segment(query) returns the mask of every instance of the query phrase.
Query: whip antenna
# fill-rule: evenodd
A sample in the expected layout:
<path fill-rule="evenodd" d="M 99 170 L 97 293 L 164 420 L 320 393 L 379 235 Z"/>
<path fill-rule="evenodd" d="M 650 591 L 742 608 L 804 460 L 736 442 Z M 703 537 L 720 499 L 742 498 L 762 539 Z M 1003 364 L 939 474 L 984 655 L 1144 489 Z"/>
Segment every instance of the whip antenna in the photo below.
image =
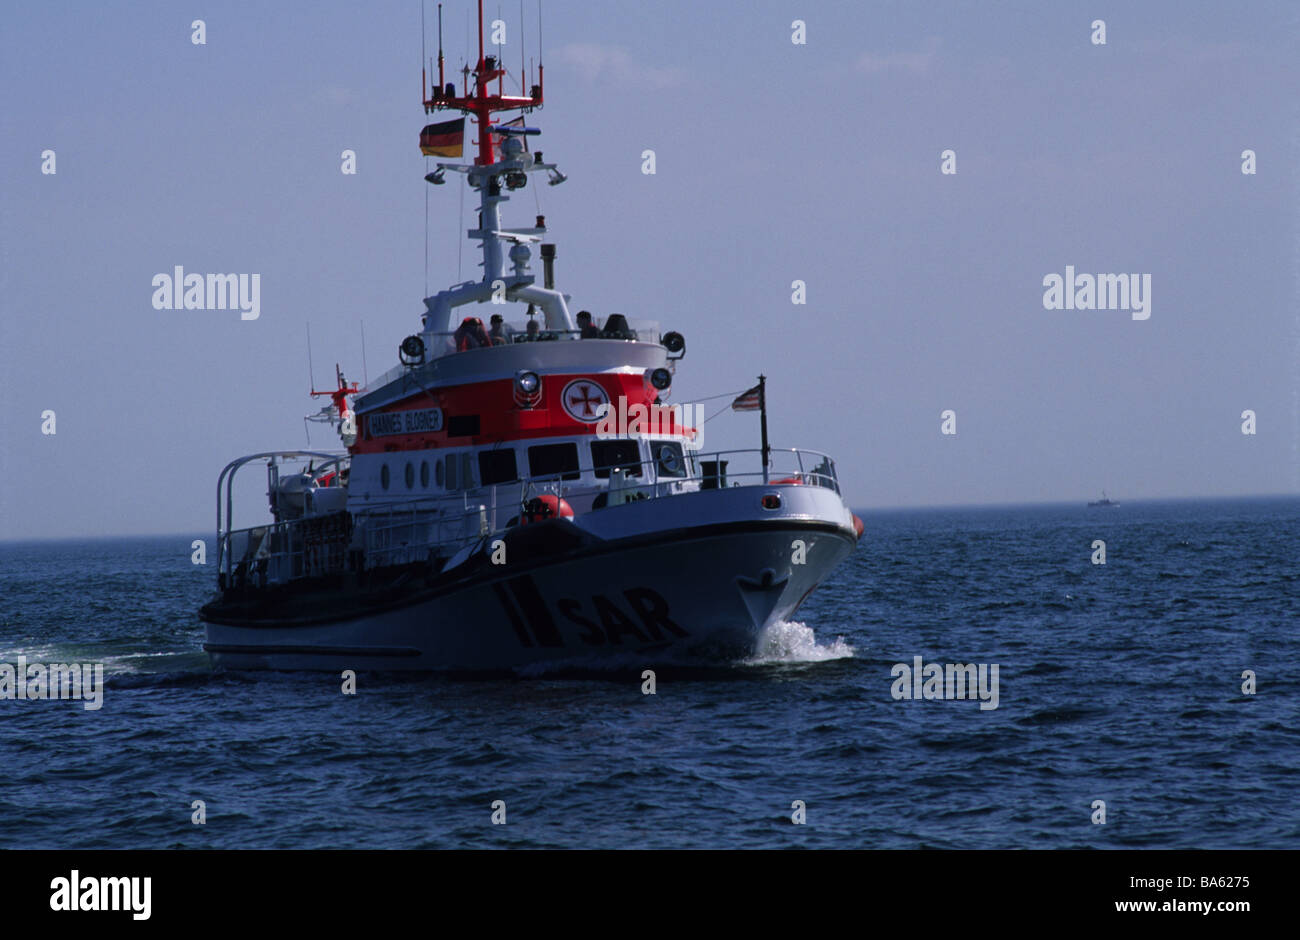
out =
<path fill-rule="evenodd" d="M 360 320 L 360 325 L 363 365 L 363 378 L 367 387 L 369 386 L 368 375 L 368 367 L 366 359 L 366 349 L 364 333 L 364 320 Z"/>
<path fill-rule="evenodd" d="M 310 388 L 314 393 L 314 377 L 312 359 L 312 353 L 310 333 L 310 322 L 308 321 L 306 325 L 306 334 L 308 351 L 309 365 L 309 372 Z"/>

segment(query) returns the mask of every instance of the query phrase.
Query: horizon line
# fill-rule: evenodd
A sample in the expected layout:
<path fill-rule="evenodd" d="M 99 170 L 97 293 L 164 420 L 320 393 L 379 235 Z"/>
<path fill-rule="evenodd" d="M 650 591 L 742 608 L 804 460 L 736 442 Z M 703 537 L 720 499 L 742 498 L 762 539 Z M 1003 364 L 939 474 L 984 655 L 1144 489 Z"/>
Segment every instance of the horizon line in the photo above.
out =
<path fill-rule="evenodd" d="M 850 508 L 855 513 L 914 512 L 1062 507 L 1094 508 L 1079 500 L 1048 499 L 1019 502 L 960 503 L 942 504 L 909 504 L 866 506 L 858 505 Z M 170 538 L 189 538 L 211 534 L 210 530 L 201 530 L 162 532 L 106 533 L 86 535 L 27 536 L 15 538 L 0 538 L 0 545 L 120 539 Z M 1230 501 L 1300 499 L 1300 492 L 1202 496 L 1147 497 L 1118 500 L 1118 506 L 1122 509 L 1124 505 L 1187 502 L 1226 502 Z"/>

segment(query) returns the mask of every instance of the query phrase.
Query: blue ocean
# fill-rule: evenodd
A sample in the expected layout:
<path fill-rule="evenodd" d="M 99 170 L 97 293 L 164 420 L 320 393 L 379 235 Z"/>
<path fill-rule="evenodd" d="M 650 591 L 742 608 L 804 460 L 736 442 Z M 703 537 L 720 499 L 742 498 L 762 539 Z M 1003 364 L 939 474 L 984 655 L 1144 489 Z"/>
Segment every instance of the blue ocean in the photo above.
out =
<path fill-rule="evenodd" d="M 1300 833 L 1300 498 L 1125 503 L 1115 510 L 1072 505 L 875 512 L 859 510 L 867 530 L 855 553 L 789 622 L 770 629 L 761 656 L 715 668 L 659 671 L 655 695 L 643 694 L 641 672 L 480 677 L 360 675 L 356 695 L 343 695 L 339 674 L 212 672 L 195 610 L 214 592 L 214 568 L 191 564 L 191 540 L 211 535 L 0 544 L 0 662 L 104 663 L 102 708 L 76 701 L 0 699 L 0 848 L 920 848 L 1299 848 Z M 997 708 L 975 699 L 896 699 L 895 666 L 923 663 L 998 665 Z M 1096 540 L 1105 542 L 1105 564 L 1094 564 Z"/>

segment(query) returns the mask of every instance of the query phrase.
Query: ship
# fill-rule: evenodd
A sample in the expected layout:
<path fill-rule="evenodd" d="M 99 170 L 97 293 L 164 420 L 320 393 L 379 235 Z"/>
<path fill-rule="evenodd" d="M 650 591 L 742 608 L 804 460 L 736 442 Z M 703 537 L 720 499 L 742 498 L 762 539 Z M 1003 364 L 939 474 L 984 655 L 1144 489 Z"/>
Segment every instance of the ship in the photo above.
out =
<path fill-rule="evenodd" d="M 1101 499 L 1096 501 L 1091 501 L 1087 504 L 1089 508 L 1118 508 L 1121 503 L 1108 499 L 1103 489 Z"/>
<path fill-rule="evenodd" d="M 810 594 L 854 551 L 864 526 L 844 500 L 834 461 L 826 453 L 768 446 L 764 379 L 734 402 L 735 410 L 762 409 L 761 447 L 704 453 L 699 421 L 668 401 L 687 345 L 683 333 L 622 313 L 572 315 L 569 296 L 555 287 L 556 244 L 547 241 L 545 216 L 526 227 L 505 227 L 502 206 L 535 179 L 557 185 L 567 178 L 528 143 L 541 132 L 522 120 L 544 104 L 544 65 L 525 94 L 506 94 L 501 62 L 484 52 L 482 4 L 479 0 L 478 60 L 464 68 L 461 86 L 445 81 L 440 26 L 437 84 L 422 77 L 424 115 L 459 111 L 459 119 L 427 125 L 420 135 L 425 156 L 460 156 L 467 139 L 475 152 L 473 163 L 440 162 L 424 179 L 435 187 L 457 177 L 478 197 L 478 221 L 467 237 L 480 245 L 482 275 L 425 297 L 420 329 L 399 342 L 396 366 L 363 389 L 339 372 L 318 416 L 336 429 L 343 449 L 263 452 L 240 457 L 223 468 L 217 478 L 217 591 L 198 613 L 205 626 L 204 648 L 217 669 L 486 671 L 660 663 L 733 662 L 755 654 L 766 628 L 793 617 Z M 234 527 L 236 477 L 249 466 L 265 469 L 269 516 L 254 526 Z M 533 270 L 533 247 L 541 250 L 542 284 Z"/>

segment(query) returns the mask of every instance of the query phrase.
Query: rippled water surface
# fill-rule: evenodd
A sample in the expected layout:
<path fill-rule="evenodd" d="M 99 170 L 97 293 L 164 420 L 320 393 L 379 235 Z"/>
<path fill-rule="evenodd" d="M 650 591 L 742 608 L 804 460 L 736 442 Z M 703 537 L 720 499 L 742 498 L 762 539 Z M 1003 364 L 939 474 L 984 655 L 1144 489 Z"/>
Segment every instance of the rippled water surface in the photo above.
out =
<path fill-rule="evenodd" d="M 836 847 L 1300 847 L 1300 499 L 1132 504 L 1105 511 L 1073 506 L 863 513 L 868 532 L 859 549 L 751 661 L 705 670 L 660 670 L 657 695 L 642 695 L 639 672 L 481 679 L 362 675 L 357 696 L 343 696 L 338 675 L 212 673 L 195 611 L 212 590 L 212 569 L 190 564 L 190 537 L 0 545 L 0 661 L 103 662 L 109 677 L 101 710 L 88 711 L 78 702 L 0 700 L 0 847 Z M 982 711 L 977 701 L 895 701 L 891 668 L 917 656 L 928 662 L 999 664 L 999 707 Z M 1091 564 L 1093 540 L 1106 541 L 1107 564 Z M 1258 694 L 1241 694 L 1245 669 L 1257 673 Z M 190 822 L 195 799 L 206 802 L 206 826 Z M 495 800 L 506 801 L 506 825 L 490 823 Z M 1106 801 L 1106 825 L 1091 823 L 1094 800 Z M 795 800 L 806 803 L 807 824 L 790 822 Z"/>

